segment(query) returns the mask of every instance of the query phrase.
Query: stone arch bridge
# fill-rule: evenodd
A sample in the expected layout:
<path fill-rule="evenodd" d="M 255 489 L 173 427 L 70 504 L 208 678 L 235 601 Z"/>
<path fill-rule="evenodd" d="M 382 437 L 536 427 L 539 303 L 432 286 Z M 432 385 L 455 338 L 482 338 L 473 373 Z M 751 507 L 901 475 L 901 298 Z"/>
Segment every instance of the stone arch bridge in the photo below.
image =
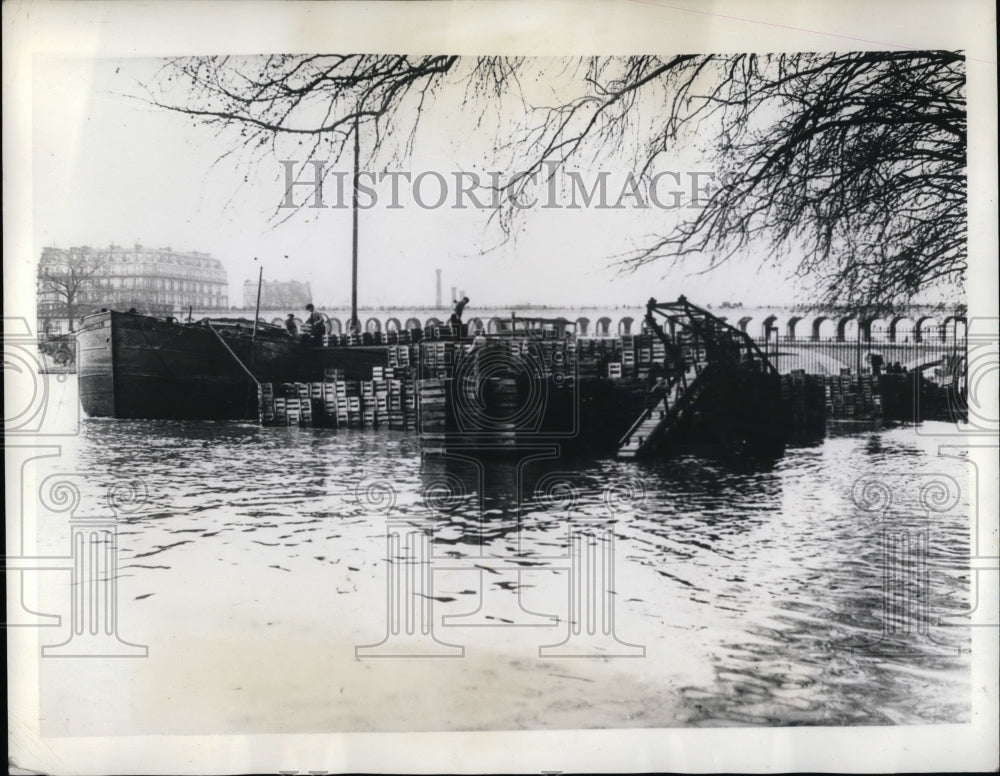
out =
<path fill-rule="evenodd" d="M 728 309 L 711 310 L 715 315 L 749 334 L 768 355 L 783 374 L 798 368 L 816 374 L 837 374 L 844 369 L 868 368 L 871 355 L 880 355 L 885 365 L 899 365 L 909 370 L 926 368 L 939 363 L 944 356 L 965 355 L 966 319 L 961 313 L 935 308 L 913 308 L 909 312 L 884 316 L 871 316 L 842 312 L 801 312 L 761 309 Z M 536 309 L 516 311 L 519 316 L 561 319 L 581 337 L 612 337 L 644 332 L 644 308 Z M 372 333 L 424 328 L 446 322 L 450 316 L 446 310 L 398 309 L 358 311 L 363 331 Z M 500 332 L 510 320 L 511 311 L 477 310 L 464 318 L 471 330 L 481 329 L 488 333 Z M 327 315 L 329 333 L 340 334 L 348 331 L 350 312 L 346 310 L 330 310 Z M 261 311 L 261 319 L 283 325 L 286 314 L 279 311 Z M 231 313 L 252 318 L 253 310 Z M 218 311 L 199 315 L 218 315 Z"/>

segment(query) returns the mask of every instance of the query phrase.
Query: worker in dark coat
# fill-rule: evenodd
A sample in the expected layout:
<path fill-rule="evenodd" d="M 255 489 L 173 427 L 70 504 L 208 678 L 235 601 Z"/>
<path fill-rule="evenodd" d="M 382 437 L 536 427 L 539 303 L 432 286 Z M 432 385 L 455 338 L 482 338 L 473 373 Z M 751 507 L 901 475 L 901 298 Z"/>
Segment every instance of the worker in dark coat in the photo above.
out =
<path fill-rule="evenodd" d="M 312 303 L 306 305 L 306 309 L 309 313 L 306 323 L 308 333 L 312 344 L 322 345 L 323 336 L 326 332 L 326 323 L 322 315 L 316 309 Z"/>
<path fill-rule="evenodd" d="M 462 317 L 465 308 L 469 301 L 468 296 L 463 296 L 462 300 L 453 300 L 452 311 L 449 321 L 450 325 L 455 328 L 456 332 L 459 336 L 462 334 Z"/>

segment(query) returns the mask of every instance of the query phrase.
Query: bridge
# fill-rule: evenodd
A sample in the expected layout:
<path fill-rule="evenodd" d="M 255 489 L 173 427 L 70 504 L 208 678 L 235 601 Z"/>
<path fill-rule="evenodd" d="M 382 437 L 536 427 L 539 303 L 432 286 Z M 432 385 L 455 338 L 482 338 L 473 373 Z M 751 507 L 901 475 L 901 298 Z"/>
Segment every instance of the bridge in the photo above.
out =
<path fill-rule="evenodd" d="M 897 364 L 911 371 L 939 363 L 944 356 L 965 356 L 966 320 L 961 312 L 928 306 L 913 306 L 904 313 L 878 316 L 842 311 L 798 312 L 794 310 L 726 308 L 711 310 L 715 317 L 750 336 L 783 374 L 800 368 L 811 374 L 838 374 L 846 367 L 854 370 L 870 368 L 870 355 L 880 356 L 886 366 Z M 562 320 L 581 337 L 610 337 L 647 331 L 644 308 L 576 308 L 544 308 L 546 317 Z M 423 329 L 448 322 L 449 312 L 430 308 L 387 308 L 359 310 L 359 321 L 363 331 L 374 334 L 418 328 Z M 476 311 L 464 317 L 471 331 L 499 332 L 509 322 L 513 309 Z M 326 312 L 328 334 L 343 334 L 349 330 L 350 310 L 332 309 Z M 214 311 L 193 311 L 194 318 L 224 315 L 253 318 L 253 310 Z M 280 325 L 284 324 L 286 312 L 261 310 L 261 319 Z"/>

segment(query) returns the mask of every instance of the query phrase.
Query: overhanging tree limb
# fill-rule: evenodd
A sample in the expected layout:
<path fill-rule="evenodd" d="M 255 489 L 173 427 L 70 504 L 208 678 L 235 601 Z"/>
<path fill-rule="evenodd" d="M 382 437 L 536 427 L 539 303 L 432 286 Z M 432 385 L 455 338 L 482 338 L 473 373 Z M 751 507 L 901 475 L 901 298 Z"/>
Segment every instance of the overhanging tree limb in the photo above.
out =
<path fill-rule="evenodd" d="M 671 268 L 701 254 L 710 268 L 754 250 L 789 262 L 797 275 L 815 281 L 818 303 L 888 305 L 903 302 L 930 287 L 948 286 L 961 294 L 965 275 L 966 127 L 964 55 L 946 51 L 870 51 L 866 52 L 605 57 L 560 61 L 496 57 L 346 55 L 192 58 L 173 60 L 163 73 L 163 83 L 181 82 L 181 99 L 155 96 L 153 102 L 217 127 L 237 129 L 243 147 L 262 147 L 280 137 L 310 137 L 310 154 L 324 147 L 339 159 L 357 117 L 371 130 L 377 144 L 403 156 L 410 151 L 420 120 L 442 90 L 461 90 L 463 108 L 517 111 L 515 133 L 495 141 L 498 150 L 512 151 L 511 173 L 501 187 L 515 196 L 504 198 L 499 221 L 508 230 L 520 211 L 510 203 L 540 171 L 548 175 L 590 151 L 606 165 L 616 155 L 644 180 L 652 179 L 660 159 L 678 144 L 702 137 L 720 178 L 700 212 L 679 224 L 664 221 L 659 237 L 618 260 L 624 271 L 660 262 Z M 556 73 L 568 84 L 553 105 L 531 106 L 521 83 Z"/>

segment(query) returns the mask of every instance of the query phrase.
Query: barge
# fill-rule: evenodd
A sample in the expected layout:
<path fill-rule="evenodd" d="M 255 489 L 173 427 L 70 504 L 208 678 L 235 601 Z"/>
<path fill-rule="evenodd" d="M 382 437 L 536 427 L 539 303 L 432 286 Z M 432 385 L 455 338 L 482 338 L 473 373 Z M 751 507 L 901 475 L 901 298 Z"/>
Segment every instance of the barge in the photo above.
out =
<path fill-rule="evenodd" d="M 77 332 L 79 386 L 82 409 L 88 416 L 127 419 L 231 420 L 258 420 L 258 384 L 271 382 L 321 380 L 327 368 L 334 366 L 357 378 L 370 373 L 371 367 L 384 359 L 384 348 L 372 346 L 325 346 L 308 344 L 275 325 L 239 319 L 206 319 L 188 323 L 129 312 L 105 310 L 86 316 Z"/>

